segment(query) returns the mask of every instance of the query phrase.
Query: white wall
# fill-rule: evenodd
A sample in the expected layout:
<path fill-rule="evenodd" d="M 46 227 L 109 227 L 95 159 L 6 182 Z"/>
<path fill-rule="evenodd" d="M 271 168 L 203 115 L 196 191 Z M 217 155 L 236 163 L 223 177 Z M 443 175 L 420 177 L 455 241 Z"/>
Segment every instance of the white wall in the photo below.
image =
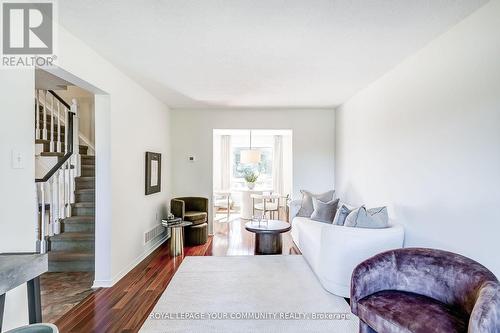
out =
<path fill-rule="evenodd" d="M 151 251 L 153 244 L 143 244 L 144 233 L 161 222 L 166 215 L 168 201 L 170 197 L 170 144 L 169 140 L 170 118 L 168 107 L 83 43 L 64 29 L 59 27 L 59 67 L 104 92 L 96 95 L 95 106 L 96 125 L 95 136 L 97 154 L 96 163 L 97 178 L 96 219 L 96 243 L 100 246 L 110 242 L 110 258 L 99 257 L 101 253 L 96 249 L 96 285 L 108 286 L 114 283 L 131 269 Z M 144 195 L 145 167 L 145 151 L 162 152 L 162 192 L 148 196 Z M 99 274 L 108 270 L 109 274 Z M 86 91 L 92 89 L 82 86 Z"/>
<path fill-rule="evenodd" d="M 34 125 L 35 121 L 34 106 L 34 70 L 0 70 L 0 113 L 3 125 L 0 131 L 0 201 L 2 205 L 0 212 L 0 252 L 35 252 L 35 234 L 36 212 L 34 174 L 35 174 L 34 165 Z M 21 325 L 28 321 L 26 286 L 21 286 L 6 294 L 4 321 L 3 329 Z M 11 158 L 13 149 L 24 155 L 24 169 L 12 169 Z"/>
<path fill-rule="evenodd" d="M 500 28 L 500 1 L 496 0 L 486 5 L 354 97 L 337 111 L 336 148 L 336 185 L 342 199 L 357 205 L 365 203 L 369 206 L 388 205 L 393 218 L 406 226 L 405 246 L 425 246 L 441 248 L 457 252 L 478 260 L 500 277 L 500 262 L 496 255 L 500 250 L 498 239 L 500 231 L 500 46 L 498 35 Z"/>
<path fill-rule="evenodd" d="M 299 189 L 307 189 L 319 192 L 334 188 L 334 130 L 335 116 L 333 110 L 312 109 L 308 110 L 273 110 L 249 109 L 217 110 L 213 109 L 191 110 L 180 109 L 171 111 L 172 155 L 172 171 L 175 176 L 172 182 L 174 196 L 196 195 L 211 198 L 212 194 L 212 150 L 213 129 L 293 129 L 293 193 L 296 198 L 300 196 Z M 195 155 L 197 159 L 194 163 L 188 161 L 189 155 Z"/>
<path fill-rule="evenodd" d="M 60 68 L 53 71 L 73 82 L 77 81 L 84 88 L 95 93 L 97 169 L 96 266 L 96 283 L 102 285 L 112 284 L 149 253 L 155 244 L 143 244 L 144 232 L 160 222 L 166 211 L 170 190 L 169 111 L 166 106 L 71 34 L 59 27 L 59 47 L 58 56 Z M 4 126 L 0 132 L 0 198 L 3 206 L 0 212 L 0 252 L 35 251 L 35 226 L 36 216 L 34 175 L 34 70 L 0 70 L 0 87 L 1 113 Z M 162 192 L 149 196 L 144 196 L 144 161 L 146 150 L 163 153 L 162 174 Z M 25 285 L 7 295 L 3 329 L 7 329 L 27 323 L 27 311 Z M 11 153 L 13 149 L 21 151 L 26 157 L 24 170 L 11 169 Z"/>

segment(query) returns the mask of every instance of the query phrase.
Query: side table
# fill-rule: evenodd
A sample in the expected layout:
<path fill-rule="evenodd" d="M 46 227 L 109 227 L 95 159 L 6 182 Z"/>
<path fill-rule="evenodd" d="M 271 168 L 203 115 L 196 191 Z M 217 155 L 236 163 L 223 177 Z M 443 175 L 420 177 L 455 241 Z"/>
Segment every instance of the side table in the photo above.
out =
<path fill-rule="evenodd" d="M 162 225 L 166 227 L 171 229 L 170 250 L 171 257 L 175 257 L 184 254 L 184 244 L 183 240 L 184 236 L 183 233 L 184 227 L 192 225 L 193 222 L 183 221 L 179 218 L 171 220 L 162 220 Z"/>

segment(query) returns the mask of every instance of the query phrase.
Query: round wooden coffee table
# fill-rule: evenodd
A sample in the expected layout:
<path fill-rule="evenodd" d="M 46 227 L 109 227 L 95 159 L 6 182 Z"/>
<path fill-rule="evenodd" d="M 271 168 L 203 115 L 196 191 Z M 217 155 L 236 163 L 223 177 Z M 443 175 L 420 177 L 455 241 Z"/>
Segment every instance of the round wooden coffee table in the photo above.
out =
<path fill-rule="evenodd" d="M 291 225 L 286 222 L 278 220 L 269 220 L 260 222 L 253 221 L 245 223 L 245 229 L 251 232 L 255 233 L 255 254 L 263 255 L 278 254 L 282 254 L 282 233 L 289 231 L 291 229 Z"/>

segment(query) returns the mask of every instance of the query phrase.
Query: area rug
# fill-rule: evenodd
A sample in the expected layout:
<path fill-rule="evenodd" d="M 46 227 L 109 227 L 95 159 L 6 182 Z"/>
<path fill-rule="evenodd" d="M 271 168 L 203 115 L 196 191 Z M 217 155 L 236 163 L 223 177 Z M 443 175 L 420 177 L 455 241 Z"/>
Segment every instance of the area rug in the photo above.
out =
<path fill-rule="evenodd" d="M 346 301 L 342 298 L 331 294 L 323 289 L 301 255 L 295 256 L 239 256 L 217 257 L 186 257 L 141 329 L 142 332 L 330 332 L 346 333 L 358 331 L 358 319 L 352 314 Z"/>

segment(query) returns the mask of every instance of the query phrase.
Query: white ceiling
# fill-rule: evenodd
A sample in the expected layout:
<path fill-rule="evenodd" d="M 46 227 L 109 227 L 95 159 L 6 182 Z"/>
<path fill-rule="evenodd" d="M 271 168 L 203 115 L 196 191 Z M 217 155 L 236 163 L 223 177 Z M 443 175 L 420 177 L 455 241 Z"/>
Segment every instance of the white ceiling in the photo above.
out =
<path fill-rule="evenodd" d="M 178 108 L 213 107 L 329 107 L 339 105 L 478 8 L 489 0 L 227 0 L 146 0 L 142 1 L 106 0 L 66 0 L 58 2 L 61 24 L 123 70 L 171 107 Z"/>

